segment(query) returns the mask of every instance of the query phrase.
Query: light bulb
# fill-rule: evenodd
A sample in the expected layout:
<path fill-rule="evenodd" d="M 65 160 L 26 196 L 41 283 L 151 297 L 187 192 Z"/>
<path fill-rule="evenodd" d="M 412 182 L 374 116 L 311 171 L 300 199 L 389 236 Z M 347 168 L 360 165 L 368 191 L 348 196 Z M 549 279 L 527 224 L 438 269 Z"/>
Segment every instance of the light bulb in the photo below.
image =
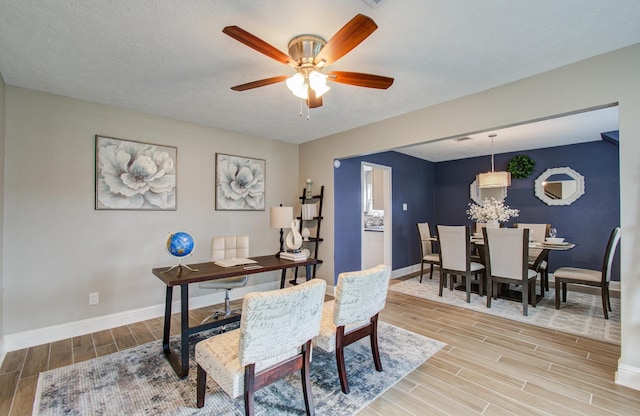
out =
<path fill-rule="evenodd" d="M 326 84 L 327 79 L 327 75 L 321 73 L 317 71 L 311 71 L 309 74 L 309 82 L 310 86 L 316 93 L 316 97 L 320 97 L 331 89 Z"/>

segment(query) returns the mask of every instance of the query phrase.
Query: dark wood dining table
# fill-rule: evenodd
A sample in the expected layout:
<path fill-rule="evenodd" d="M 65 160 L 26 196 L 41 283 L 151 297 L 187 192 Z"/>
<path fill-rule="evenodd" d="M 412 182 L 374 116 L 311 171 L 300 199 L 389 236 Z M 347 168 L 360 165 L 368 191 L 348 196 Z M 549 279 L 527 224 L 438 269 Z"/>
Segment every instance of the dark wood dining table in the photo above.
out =
<path fill-rule="evenodd" d="M 189 292 L 188 288 L 190 284 L 238 276 L 254 274 L 281 270 L 281 276 L 280 288 L 284 287 L 287 269 L 296 268 L 302 266 L 306 267 L 306 280 L 311 280 L 311 267 L 319 262 L 312 258 L 302 261 L 291 261 L 282 259 L 273 255 L 267 256 L 253 257 L 249 258 L 257 262 L 254 264 L 223 267 L 211 262 L 192 264 L 187 267 L 161 267 L 152 269 L 152 273 L 166 285 L 165 309 L 163 335 L 163 352 L 179 377 L 183 378 L 188 375 L 189 367 L 189 336 L 193 334 L 239 321 L 241 315 L 235 315 L 189 328 Z M 181 321 L 180 342 L 180 357 L 171 351 L 169 338 L 170 330 L 173 289 L 177 285 L 181 290 L 180 303 L 181 307 L 180 317 Z"/>

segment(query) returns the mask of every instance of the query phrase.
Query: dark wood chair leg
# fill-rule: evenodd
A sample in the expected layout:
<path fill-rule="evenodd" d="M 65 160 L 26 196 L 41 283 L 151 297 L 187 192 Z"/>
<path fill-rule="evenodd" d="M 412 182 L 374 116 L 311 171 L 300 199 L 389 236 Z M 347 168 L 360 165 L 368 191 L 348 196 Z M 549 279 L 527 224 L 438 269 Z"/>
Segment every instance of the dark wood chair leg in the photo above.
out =
<path fill-rule="evenodd" d="M 528 305 L 530 301 L 529 290 L 530 285 L 528 283 L 522 285 L 522 296 L 523 312 L 523 316 L 528 316 Z"/>
<path fill-rule="evenodd" d="M 301 372 L 303 393 L 305 403 L 305 407 L 307 415 L 312 416 L 316 413 L 314 411 L 313 396 L 311 391 L 310 368 L 311 346 L 311 341 L 308 341 L 303 347 L 303 359 Z"/>
<path fill-rule="evenodd" d="M 255 364 L 249 364 L 245 366 L 244 389 L 245 416 L 253 416 L 255 413 L 254 404 L 255 382 Z"/>
<path fill-rule="evenodd" d="M 204 407 L 206 387 L 206 383 L 207 373 L 198 363 L 197 368 L 197 407 L 200 408 Z"/>
<path fill-rule="evenodd" d="M 469 274 L 465 276 L 465 282 L 466 298 L 466 302 L 469 303 L 470 303 L 471 291 L 471 275 Z"/>
<path fill-rule="evenodd" d="M 566 304 L 567 298 L 567 284 L 566 282 L 562 282 L 562 302 L 565 302 Z"/>
<path fill-rule="evenodd" d="M 345 326 L 337 327 L 336 342 L 336 357 L 338 372 L 341 388 L 343 393 L 348 394 L 350 390 L 349 389 L 346 371 L 344 356 L 344 348 L 345 344 L 344 335 Z"/>
<path fill-rule="evenodd" d="M 605 319 L 609 319 L 608 314 L 608 300 L 607 302 L 608 296 L 608 292 L 606 286 L 602 286 L 601 293 L 603 309 Z"/>
<path fill-rule="evenodd" d="M 422 283 L 424 270 L 424 262 L 421 262 L 421 266 L 420 275 L 419 283 Z"/>
<path fill-rule="evenodd" d="M 439 287 L 439 291 L 438 293 L 441 298 L 443 294 L 443 289 L 446 283 L 447 274 L 446 273 L 441 271 L 440 276 Z"/>
<path fill-rule="evenodd" d="M 376 370 L 379 372 L 383 371 L 379 352 L 378 343 L 377 329 L 378 317 L 377 313 L 375 316 L 371 318 L 370 340 L 372 353 L 375 366 Z"/>
<path fill-rule="evenodd" d="M 434 278 L 433 277 L 434 265 L 432 262 L 430 265 L 430 279 Z"/>
<path fill-rule="evenodd" d="M 555 307 L 556 309 L 560 309 L 561 286 L 561 282 L 556 277 L 555 284 Z"/>

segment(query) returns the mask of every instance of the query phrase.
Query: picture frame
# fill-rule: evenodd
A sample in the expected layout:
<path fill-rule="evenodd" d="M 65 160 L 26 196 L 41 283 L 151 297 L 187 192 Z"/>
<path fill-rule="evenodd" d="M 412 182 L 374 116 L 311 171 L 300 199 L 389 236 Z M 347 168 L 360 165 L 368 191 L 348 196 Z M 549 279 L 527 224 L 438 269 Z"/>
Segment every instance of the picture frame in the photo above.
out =
<path fill-rule="evenodd" d="M 177 210 L 177 147 L 159 145 L 98 135 L 95 135 L 95 210 L 121 210 L 166 211 Z"/>
<path fill-rule="evenodd" d="M 266 160 L 220 153 L 216 153 L 215 166 L 215 210 L 244 211 L 265 211 L 265 196 Z"/>

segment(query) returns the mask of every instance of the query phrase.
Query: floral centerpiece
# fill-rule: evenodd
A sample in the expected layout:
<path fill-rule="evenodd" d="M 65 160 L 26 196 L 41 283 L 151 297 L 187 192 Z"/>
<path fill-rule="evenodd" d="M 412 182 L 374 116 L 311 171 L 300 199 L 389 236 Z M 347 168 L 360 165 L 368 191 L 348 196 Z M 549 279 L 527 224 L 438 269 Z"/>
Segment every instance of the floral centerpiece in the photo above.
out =
<path fill-rule="evenodd" d="M 503 200 L 498 200 L 494 198 L 488 199 L 486 197 L 482 205 L 478 205 L 474 203 L 469 203 L 469 208 L 466 212 L 471 220 L 478 222 L 485 223 L 490 221 L 507 222 L 510 218 L 519 216 L 519 209 L 511 209 L 509 206 L 505 205 Z"/>

